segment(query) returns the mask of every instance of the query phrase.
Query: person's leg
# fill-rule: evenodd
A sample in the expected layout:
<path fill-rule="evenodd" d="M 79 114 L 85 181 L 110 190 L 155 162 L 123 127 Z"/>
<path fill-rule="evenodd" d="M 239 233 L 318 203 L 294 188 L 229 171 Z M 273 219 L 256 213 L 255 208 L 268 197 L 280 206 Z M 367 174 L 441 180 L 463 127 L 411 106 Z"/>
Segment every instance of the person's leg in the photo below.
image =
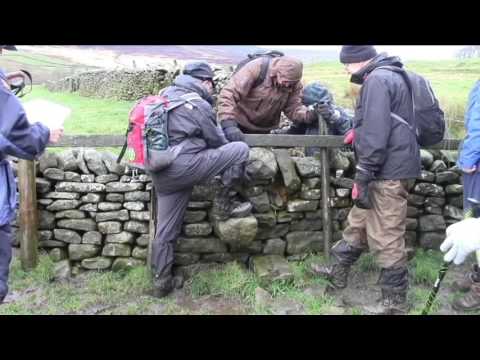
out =
<path fill-rule="evenodd" d="M 9 268 L 11 260 L 12 254 L 11 228 L 10 225 L 5 225 L 0 227 L 0 303 L 2 303 L 8 292 L 8 284 Z"/>

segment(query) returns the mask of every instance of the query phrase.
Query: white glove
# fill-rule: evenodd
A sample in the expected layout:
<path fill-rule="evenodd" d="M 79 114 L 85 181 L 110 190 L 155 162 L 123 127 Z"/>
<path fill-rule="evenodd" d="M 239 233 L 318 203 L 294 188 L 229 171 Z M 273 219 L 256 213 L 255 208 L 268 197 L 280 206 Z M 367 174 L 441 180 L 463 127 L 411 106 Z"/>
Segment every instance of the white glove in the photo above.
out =
<path fill-rule="evenodd" d="M 453 260 L 456 265 L 463 263 L 468 255 L 473 252 L 480 250 L 480 219 L 476 218 L 469 218 L 449 226 L 446 230 L 447 237 L 440 247 L 441 252 L 447 252 L 444 257 L 444 261 L 449 262 Z"/>

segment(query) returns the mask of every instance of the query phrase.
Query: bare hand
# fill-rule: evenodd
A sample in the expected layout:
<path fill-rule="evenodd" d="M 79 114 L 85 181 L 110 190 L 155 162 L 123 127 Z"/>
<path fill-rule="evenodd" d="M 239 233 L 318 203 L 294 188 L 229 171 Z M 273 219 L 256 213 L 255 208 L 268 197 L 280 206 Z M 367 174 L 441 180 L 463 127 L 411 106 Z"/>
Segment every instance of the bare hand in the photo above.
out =
<path fill-rule="evenodd" d="M 50 130 L 50 136 L 49 141 L 52 143 L 57 143 L 64 133 L 64 129 L 62 128 L 58 128 L 60 129 L 56 129 Z"/>

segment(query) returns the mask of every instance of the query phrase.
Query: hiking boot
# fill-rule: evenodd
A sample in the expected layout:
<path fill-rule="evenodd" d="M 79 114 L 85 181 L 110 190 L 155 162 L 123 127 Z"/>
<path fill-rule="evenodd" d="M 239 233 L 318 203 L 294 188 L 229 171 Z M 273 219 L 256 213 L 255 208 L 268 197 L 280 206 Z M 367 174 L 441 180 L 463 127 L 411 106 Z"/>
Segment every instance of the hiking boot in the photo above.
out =
<path fill-rule="evenodd" d="M 465 274 L 464 278 L 461 279 L 456 281 L 452 284 L 453 291 L 468 292 L 471 288 L 471 286 L 475 283 L 480 283 L 480 272 L 479 268 L 477 264 L 474 264 L 471 271 Z"/>
<path fill-rule="evenodd" d="M 8 286 L 4 283 L 1 280 L 0 283 L 0 304 L 2 304 L 8 292 Z"/>
<path fill-rule="evenodd" d="M 174 282 L 173 276 L 170 275 L 166 276 L 159 276 L 155 275 L 153 281 L 153 293 L 152 295 L 157 298 L 161 298 L 165 297 L 170 294 L 173 290 L 175 285 Z"/>
<path fill-rule="evenodd" d="M 211 214 L 212 220 L 220 221 L 224 221 L 232 217 L 244 217 L 249 215 L 252 209 L 252 204 L 249 202 L 233 202 L 229 195 L 229 188 L 222 186 L 217 192 L 213 204 Z"/>
<path fill-rule="evenodd" d="M 342 289 L 346 287 L 349 273 L 351 267 L 349 266 L 338 263 L 329 266 L 312 264 L 311 269 L 314 274 L 318 275 L 327 279 L 335 289 Z"/>
<path fill-rule="evenodd" d="M 368 313 L 376 315 L 405 315 L 408 311 L 409 307 L 407 301 L 407 289 L 403 287 L 396 289 L 382 289 L 382 297 L 379 303 L 375 305 L 371 306 L 366 306 L 365 309 Z"/>
<path fill-rule="evenodd" d="M 480 283 L 474 282 L 471 286 L 470 292 L 469 292 L 459 299 L 453 302 L 453 308 L 458 311 L 469 311 L 480 310 Z"/>

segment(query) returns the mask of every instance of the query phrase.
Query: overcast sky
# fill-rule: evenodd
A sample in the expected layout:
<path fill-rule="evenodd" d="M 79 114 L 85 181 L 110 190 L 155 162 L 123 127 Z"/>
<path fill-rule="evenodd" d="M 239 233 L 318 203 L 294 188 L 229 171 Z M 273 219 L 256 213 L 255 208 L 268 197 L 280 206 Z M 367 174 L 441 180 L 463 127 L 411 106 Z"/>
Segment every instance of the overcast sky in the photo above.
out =
<path fill-rule="evenodd" d="M 376 48 L 378 52 L 386 51 L 391 55 L 399 56 L 405 60 L 424 60 L 447 59 L 453 59 L 456 51 L 467 45 L 453 46 L 437 46 L 429 45 L 421 46 L 401 45 L 403 46 L 378 45 Z M 290 45 L 286 46 L 268 45 L 258 45 L 261 47 L 280 49 L 296 48 L 310 50 L 336 50 L 340 52 L 341 46 L 296 46 Z"/>

